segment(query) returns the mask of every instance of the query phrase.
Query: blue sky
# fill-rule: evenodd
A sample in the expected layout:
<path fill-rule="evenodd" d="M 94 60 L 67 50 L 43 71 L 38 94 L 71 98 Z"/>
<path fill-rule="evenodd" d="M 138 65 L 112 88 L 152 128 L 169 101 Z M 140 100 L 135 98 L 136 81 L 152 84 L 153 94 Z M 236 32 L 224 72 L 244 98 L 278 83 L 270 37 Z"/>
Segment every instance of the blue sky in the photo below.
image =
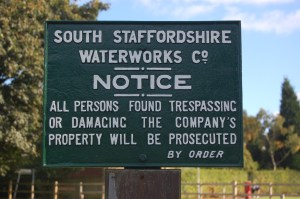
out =
<path fill-rule="evenodd" d="M 289 79 L 296 92 L 300 97 L 300 0 L 105 0 L 104 2 L 110 4 L 110 10 L 100 13 L 98 20 L 113 21 L 200 21 L 227 20 L 242 20 L 242 48 L 243 70 L 243 103 L 244 109 L 251 115 L 256 115 L 260 108 L 263 108 L 271 113 L 278 113 L 280 104 L 281 92 L 281 85 L 285 77 Z"/>

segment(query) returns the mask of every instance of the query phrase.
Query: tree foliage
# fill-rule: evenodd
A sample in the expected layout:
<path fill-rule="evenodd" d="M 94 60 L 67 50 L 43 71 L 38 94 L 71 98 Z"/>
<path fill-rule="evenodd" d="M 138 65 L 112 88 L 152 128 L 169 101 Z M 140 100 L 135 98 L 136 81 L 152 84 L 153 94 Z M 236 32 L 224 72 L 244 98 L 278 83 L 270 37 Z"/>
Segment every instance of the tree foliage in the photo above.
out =
<path fill-rule="evenodd" d="M 295 92 L 288 79 L 286 77 L 282 85 L 281 96 L 280 115 L 285 118 L 284 127 L 289 128 L 287 127 L 294 126 L 296 131 L 300 136 L 300 104 L 297 98 L 297 96 Z"/>
<path fill-rule="evenodd" d="M 44 57 L 43 46 L 44 22 L 47 20 L 95 20 L 99 11 L 108 9 L 108 5 L 95 0 L 80 6 L 67 0 L 54 0 L 50 1 L 44 0 L 4 0 L 0 2 L 0 175 L 4 175 L 8 170 L 12 170 L 23 164 L 24 160 L 38 157 L 40 154 L 40 147 L 42 128 L 42 108 L 43 66 L 43 61 Z"/>
<path fill-rule="evenodd" d="M 243 115 L 243 122 L 244 142 L 244 169 L 248 171 L 248 172 L 252 172 L 258 168 L 258 163 L 253 160 L 253 157 L 251 153 L 254 145 L 255 147 L 257 144 L 258 137 L 260 136 L 260 132 L 261 128 L 260 129 L 260 124 L 255 117 L 251 116 L 248 116 L 246 112 L 244 112 Z"/>
<path fill-rule="evenodd" d="M 284 126 L 285 119 L 280 115 L 275 115 L 268 113 L 262 109 L 257 115 L 257 119 L 261 124 L 261 131 L 262 135 L 260 139 L 263 144 L 262 147 L 260 145 L 261 153 L 260 160 L 262 165 L 266 168 L 271 161 L 273 170 L 276 170 L 278 166 L 289 166 L 283 164 L 287 159 L 291 155 L 295 154 L 299 150 L 300 146 L 300 139 L 295 131 L 293 126 L 285 127 Z M 263 156 L 264 152 L 267 156 Z M 265 157 L 265 159 L 261 158 Z"/>
<path fill-rule="evenodd" d="M 285 118 L 280 115 L 269 114 L 266 110 L 261 109 L 256 116 L 249 116 L 244 113 L 244 142 L 246 146 L 246 150 L 250 150 L 249 151 L 254 159 L 249 158 L 249 154 L 243 158 L 248 157 L 248 161 L 252 162 L 254 161 L 259 163 L 259 168 L 267 169 L 271 168 L 275 170 L 279 167 L 292 167 L 287 160 L 295 155 L 299 151 L 300 147 L 300 138 L 296 132 L 294 126 L 284 127 Z"/>
<path fill-rule="evenodd" d="M 273 168 L 275 171 L 277 167 L 277 166 L 284 162 L 289 156 L 289 155 L 294 154 L 298 151 L 300 144 L 300 140 L 298 136 L 295 132 L 293 127 L 291 127 L 285 128 L 283 124 L 285 120 L 282 116 L 278 115 L 272 122 L 272 123 L 268 132 L 266 136 L 267 145 L 267 149 L 269 153 L 272 162 Z"/>

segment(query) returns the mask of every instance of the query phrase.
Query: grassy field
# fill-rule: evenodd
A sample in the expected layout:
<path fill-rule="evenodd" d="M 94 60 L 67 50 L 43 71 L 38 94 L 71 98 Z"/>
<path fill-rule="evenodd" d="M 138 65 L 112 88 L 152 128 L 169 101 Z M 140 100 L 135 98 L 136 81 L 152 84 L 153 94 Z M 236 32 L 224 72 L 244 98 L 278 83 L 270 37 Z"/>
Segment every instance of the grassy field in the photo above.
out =
<path fill-rule="evenodd" d="M 285 197 L 285 199 L 300 199 L 300 195 L 299 197 Z M 280 199 L 282 198 L 278 196 L 274 196 L 274 197 L 271 198 L 273 199 Z M 270 197 L 259 197 L 259 199 L 270 199 Z M 253 199 L 255 199 L 254 197 Z"/>

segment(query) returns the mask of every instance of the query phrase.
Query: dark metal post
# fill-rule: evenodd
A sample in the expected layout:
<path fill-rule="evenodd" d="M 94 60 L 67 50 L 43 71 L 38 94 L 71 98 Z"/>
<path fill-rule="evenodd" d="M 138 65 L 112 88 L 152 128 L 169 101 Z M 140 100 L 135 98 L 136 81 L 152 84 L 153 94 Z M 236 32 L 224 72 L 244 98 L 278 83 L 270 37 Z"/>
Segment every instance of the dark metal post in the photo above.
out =
<path fill-rule="evenodd" d="M 159 199 L 180 199 L 181 190 L 180 187 L 180 170 L 153 170 L 131 169 L 126 169 L 124 170 L 106 170 L 105 175 L 106 173 L 106 198 L 109 199 L 154 199 L 152 198 Z"/>

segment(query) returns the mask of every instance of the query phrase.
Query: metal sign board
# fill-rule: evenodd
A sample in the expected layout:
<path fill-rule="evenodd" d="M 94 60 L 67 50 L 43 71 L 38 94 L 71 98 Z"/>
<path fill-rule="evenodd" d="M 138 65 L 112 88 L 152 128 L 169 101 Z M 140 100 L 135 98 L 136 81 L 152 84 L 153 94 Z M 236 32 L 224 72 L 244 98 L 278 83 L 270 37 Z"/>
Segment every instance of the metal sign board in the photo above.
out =
<path fill-rule="evenodd" d="M 113 166 L 136 167 L 186 166 L 243 166 L 242 106 L 241 26 L 239 21 L 190 22 L 82 22 L 50 21 L 45 24 L 45 66 L 44 101 L 43 164 L 47 166 Z"/>

